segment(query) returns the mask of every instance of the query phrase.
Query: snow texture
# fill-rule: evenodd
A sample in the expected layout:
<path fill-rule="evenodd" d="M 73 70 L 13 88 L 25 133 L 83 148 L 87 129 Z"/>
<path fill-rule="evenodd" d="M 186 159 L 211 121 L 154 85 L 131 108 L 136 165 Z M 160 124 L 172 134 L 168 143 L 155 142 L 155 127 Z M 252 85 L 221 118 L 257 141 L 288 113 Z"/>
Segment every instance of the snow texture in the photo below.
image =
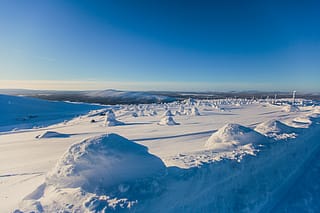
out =
<path fill-rule="evenodd" d="M 234 149 L 238 146 L 249 144 L 262 144 L 266 142 L 266 138 L 262 135 L 250 128 L 237 124 L 227 124 L 221 128 L 216 132 L 212 134 L 205 144 L 207 148 L 222 150 L 230 150 Z"/>

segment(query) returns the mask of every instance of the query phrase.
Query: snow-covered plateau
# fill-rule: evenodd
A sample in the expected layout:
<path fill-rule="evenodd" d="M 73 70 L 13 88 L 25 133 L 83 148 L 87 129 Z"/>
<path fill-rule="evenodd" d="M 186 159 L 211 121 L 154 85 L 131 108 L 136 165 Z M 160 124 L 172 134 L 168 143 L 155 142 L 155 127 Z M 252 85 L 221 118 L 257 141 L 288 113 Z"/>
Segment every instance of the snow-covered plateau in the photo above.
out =
<path fill-rule="evenodd" d="M 159 104 L 120 105 L 107 106 L 78 103 L 52 102 L 30 98 L 0 95 L 0 212 L 202 212 L 320 212 L 320 106 L 299 100 L 299 104 L 289 105 L 287 100 L 268 101 L 264 100 L 234 99 L 200 100 L 189 99 L 184 101 Z"/>

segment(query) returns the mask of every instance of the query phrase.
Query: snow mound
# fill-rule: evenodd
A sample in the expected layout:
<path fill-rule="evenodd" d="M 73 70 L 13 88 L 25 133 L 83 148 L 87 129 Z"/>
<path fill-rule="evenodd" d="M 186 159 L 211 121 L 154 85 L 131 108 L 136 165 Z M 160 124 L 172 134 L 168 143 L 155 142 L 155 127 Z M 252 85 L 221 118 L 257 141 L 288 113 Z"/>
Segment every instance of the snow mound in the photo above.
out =
<path fill-rule="evenodd" d="M 309 116 L 299 116 L 301 117 L 294 118 L 293 121 L 297 123 L 311 124 L 313 122 L 311 121 Z"/>
<path fill-rule="evenodd" d="M 185 113 L 185 109 L 183 105 L 180 105 L 179 108 L 180 113 Z"/>
<path fill-rule="evenodd" d="M 181 112 L 179 111 L 175 111 L 174 115 L 177 116 L 177 115 L 181 115 Z"/>
<path fill-rule="evenodd" d="M 299 107 L 291 105 L 286 105 L 288 106 L 283 107 L 283 111 L 288 112 L 299 112 L 300 111 Z"/>
<path fill-rule="evenodd" d="M 106 115 L 106 113 L 111 109 L 104 108 L 106 109 L 94 110 L 90 111 L 87 116 L 88 117 L 104 116 Z"/>
<path fill-rule="evenodd" d="M 156 116 L 157 114 L 158 113 L 154 110 L 150 112 L 149 115 L 150 116 Z"/>
<path fill-rule="evenodd" d="M 161 125 L 179 125 L 179 123 L 175 122 L 173 118 L 170 116 L 165 116 L 167 117 L 163 117 L 158 124 Z"/>
<path fill-rule="evenodd" d="M 227 150 L 235 148 L 242 145 L 253 144 L 260 144 L 266 141 L 266 139 L 264 136 L 250 128 L 237 124 L 227 124 L 221 128 L 216 132 L 214 132 L 205 144 L 205 147 L 214 149 L 218 149 Z"/>
<path fill-rule="evenodd" d="M 295 132 L 296 129 L 285 124 L 278 120 L 269 120 L 258 125 L 254 130 L 262 134 L 275 139 L 278 140 L 290 138 L 296 138 L 297 134 Z"/>
<path fill-rule="evenodd" d="M 59 160 L 53 170 L 48 173 L 44 183 L 37 189 L 23 200 L 19 207 L 22 212 L 108 212 L 112 211 L 116 212 L 128 210 L 134 207 L 139 201 L 158 193 L 163 189 L 159 183 L 160 179 L 167 173 L 164 163 L 157 157 L 149 153 L 146 147 L 135 143 L 116 134 L 105 134 L 100 136 L 87 139 L 70 147 Z"/>
<path fill-rule="evenodd" d="M 131 115 L 133 116 L 131 117 L 138 117 L 138 114 L 135 112 L 134 111 Z"/>
<path fill-rule="evenodd" d="M 41 134 L 36 136 L 36 138 L 40 139 L 47 138 L 63 138 L 70 137 L 70 135 L 69 134 L 65 134 L 53 131 L 46 131 Z"/>
<path fill-rule="evenodd" d="M 318 106 L 316 106 L 313 111 L 313 113 L 318 114 L 320 114 L 320 107 Z"/>
<path fill-rule="evenodd" d="M 200 114 L 199 110 L 197 109 L 199 108 L 193 107 L 191 110 L 191 115 L 195 116 L 199 116 Z"/>
<path fill-rule="evenodd" d="M 297 117 L 292 120 L 291 125 L 297 128 L 309 128 L 312 123 L 312 119 L 311 121 L 312 117 L 310 116 L 299 116 L 301 117 Z"/>
<path fill-rule="evenodd" d="M 164 117 L 169 116 L 174 116 L 171 111 L 172 110 L 166 110 L 162 116 Z"/>
<path fill-rule="evenodd" d="M 117 120 L 116 121 L 116 117 L 113 111 L 111 110 L 107 111 L 106 114 L 105 120 L 104 122 L 105 126 L 113 126 L 124 125 L 124 123 Z"/>
<path fill-rule="evenodd" d="M 163 162 L 158 158 L 148 153 L 147 148 L 126 139 L 116 134 L 103 134 L 105 135 L 84 140 L 80 143 L 75 144 L 71 146 L 58 162 L 54 169 L 50 173 L 47 177 L 46 182 L 59 187 L 78 187 L 94 189 L 101 187 L 105 189 L 126 182 L 135 181 L 136 179 L 148 177 L 161 174 L 165 169 Z"/>

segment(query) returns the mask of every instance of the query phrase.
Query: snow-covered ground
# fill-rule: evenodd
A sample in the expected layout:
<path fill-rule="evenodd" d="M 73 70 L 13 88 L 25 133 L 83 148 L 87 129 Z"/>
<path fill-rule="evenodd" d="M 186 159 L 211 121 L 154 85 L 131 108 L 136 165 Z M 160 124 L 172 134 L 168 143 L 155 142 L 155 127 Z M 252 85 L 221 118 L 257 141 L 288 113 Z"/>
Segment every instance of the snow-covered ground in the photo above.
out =
<path fill-rule="evenodd" d="M 77 103 L 79 104 L 65 102 L 49 101 L 39 99 L 24 97 L 20 97 L 0 94 L 0 132 L 12 130 L 16 130 L 30 128 L 34 128 L 44 126 L 61 122 L 65 120 L 69 120 L 79 115 L 88 113 L 90 110 L 97 109 L 101 109 L 102 107 L 98 105 L 87 104 L 83 103 Z"/>
<path fill-rule="evenodd" d="M 319 106 L 299 106 L 297 110 L 288 110 L 288 106 L 248 100 L 233 100 L 187 100 L 182 103 L 127 105 L 114 106 L 94 110 L 89 113 L 65 122 L 39 128 L 7 132 L 4 124 L 0 136 L 0 212 L 9 212 L 18 209 L 23 212 L 33 211 L 38 212 L 97 212 L 101 211 L 166 212 L 255 212 L 286 211 L 291 212 L 297 209 L 319 210 L 320 190 L 314 189 L 311 185 L 320 186 L 317 178 L 319 166 L 316 159 L 320 152 L 319 140 L 320 136 L 320 113 Z M 5 116 L 4 110 L 0 116 Z"/>

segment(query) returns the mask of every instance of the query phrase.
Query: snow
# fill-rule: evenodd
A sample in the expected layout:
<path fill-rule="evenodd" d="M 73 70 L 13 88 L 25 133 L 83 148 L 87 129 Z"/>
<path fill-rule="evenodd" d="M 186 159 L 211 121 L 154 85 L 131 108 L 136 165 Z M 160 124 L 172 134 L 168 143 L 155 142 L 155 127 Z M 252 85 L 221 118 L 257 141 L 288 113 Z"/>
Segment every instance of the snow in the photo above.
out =
<path fill-rule="evenodd" d="M 299 106 L 299 111 L 287 112 L 282 109 L 287 100 L 277 99 L 277 105 L 267 103 L 263 100 L 230 99 L 212 100 L 200 100 L 190 99 L 181 103 L 102 106 L 86 105 L 87 115 L 74 118 L 65 122 L 50 125 L 45 112 L 45 105 L 39 105 L 38 111 L 43 112 L 44 127 L 26 129 L 22 131 L 4 131 L 0 133 L 0 212 L 11 212 L 16 209 L 26 212 L 101 212 L 105 211 L 124 212 L 270 212 L 291 212 L 308 210 L 317 211 L 320 202 L 318 172 L 319 165 L 320 133 L 318 106 Z M 169 108 L 171 112 L 182 111 L 181 115 L 174 117 L 174 122 L 180 125 L 168 125 L 170 116 L 161 117 Z M 122 122 L 126 125 L 105 126 L 106 118 Z M 190 111 L 196 106 L 201 116 L 184 113 Z M 32 109 L 26 104 L 20 106 L 19 111 L 24 112 Z M 2 105 L 1 116 L 5 116 L 8 105 Z M 139 113 L 143 109 L 145 116 L 132 117 L 132 113 Z M 67 103 L 77 111 L 79 104 Z M 33 105 L 35 99 L 23 99 Z M 50 103 L 58 106 L 66 103 L 58 102 Z M 38 135 L 50 135 L 39 140 Z M 164 125 L 159 125 L 160 119 L 164 119 Z M 56 137 L 63 133 L 68 137 Z M 21 124 L 15 121 L 12 126 Z M 12 123 L 6 121 L 7 126 Z M 89 122 L 94 119 L 94 123 Z"/>
<path fill-rule="evenodd" d="M 211 149 L 224 150 L 231 150 L 231 151 L 237 147 L 238 146 L 250 144 L 262 144 L 266 142 L 266 138 L 257 132 L 252 129 L 249 128 L 238 124 L 227 124 L 221 128 L 216 132 L 212 134 L 205 144 L 206 147 Z"/>
<path fill-rule="evenodd" d="M 58 162 L 54 169 L 50 172 L 46 178 L 46 184 L 55 186 L 60 188 L 73 187 L 81 187 L 91 191 L 100 188 L 109 188 L 117 185 L 123 182 L 135 181 L 136 179 L 143 178 L 155 175 L 159 175 L 163 172 L 165 167 L 161 160 L 157 157 L 148 153 L 147 147 L 135 143 L 116 134 L 105 134 L 103 135 L 87 139 L 79 143 L 73 144 L 61 158 Z"/>
<path fill-rule="evenodd" d="M 77 204 L 73 204 L 72 210 L 84 212 L 88 209 L 114 210 L 118 208 L 129 208 L 137 202 L 126 198 L 118 199 L 118 196 L 123 196 L 132 193 L 136 199 L 142 196 L 146 196 L 151 192 L 147 192 L 138 186 L 149 184 L 155 187 L 156 179 L 165 174 L 166 168 L 162 161 L 157 157 L 149 153 L 147 147 L 135 143 L 116 134 L 105 134 L 100 136 L 87 139 L 79 143 L 73 144 L 62 156 L 52 171 L 50 171 L 46 177 L 45 182 L 32 193 L 22 202 L 20 210 L 27 211 L 40 209 L 46 212 L 54 212 L 63 210 L 70 201 L 78 200 Z M 104 196 L 97 196 L 92 194 L 100 194 Z M 100 202 L 98 206 L 96 202 Z"/>
<path fill-rule="evenodd" d="M 164 117 L 160 120 L 159 125 L 170 125 L 170 126 L 174 125 L 178 125 L 178 123 L 174 121 L 173 117 L 171 116 L 166 116 Z"/>
<path fill-rule="evenodd" d="M 84 104 L 80 103 L 76 104 L 64 102 L 59 102 L 42 100 L 33 98 L 20 97 L 5 95 L 0 94 L 0 110 L 1 114 L 0 127 L 0 132 L 21 129 L 27 129 L 29 128 L 46 126 L 67 120 L 71 119 L 79 115 L 88 113 L 91 110 L 98 109 L 102 108 L 102 106 L 90 104 Z"/>
<path fill-rule="evenodd" d="M 60 138 L 66 137 L 70 137 L 70 135 L 61 133 L 54 131 L 46 131 L 41 134 L 36 136 L 36 138 L 40 139 L 47 138 L 54 138 L 59 137 L 57 138 L 62 137 Z"/>
<path fill-rule="evenodd" d="M 192 107 L 191 111 L 191 115 L 195 116 L 199 116 L 200 114 L 200 113 L 197 107 Z"/>
<path fill-rule="evenodd" d="M 164 117 L 169 116 L 174 116 L 171 111 L 172 110 L 166 110 L 163 114 L 162 116 Z"/>
<path fill-rule="evenodd" d="M 269 137 L 273 138 L 277 140 L 289 138 L 293 138 L 297 137 L 298 130 L 285 124 L 278 120 L 273 119 L 262 123 L 258 125 L 257 126 L 255 129 L 256 131 Z"/>
<path fill-rule="evenodd" d="M 113 126 L 124 125 L 124 123 L 120 121 L 117 120 L 115 115 L 113 111 L 114 110 L 110 110 L 106 112 L 106 114 L 104 124 L 106 126 Z"/>
<path fill-rule="evenodd" d="M 284 107 L 283 106 L 283 110 L 286 112 L 298 112 L 300 110 L 299 107 L 292 105 L 288 105 Z"/>

